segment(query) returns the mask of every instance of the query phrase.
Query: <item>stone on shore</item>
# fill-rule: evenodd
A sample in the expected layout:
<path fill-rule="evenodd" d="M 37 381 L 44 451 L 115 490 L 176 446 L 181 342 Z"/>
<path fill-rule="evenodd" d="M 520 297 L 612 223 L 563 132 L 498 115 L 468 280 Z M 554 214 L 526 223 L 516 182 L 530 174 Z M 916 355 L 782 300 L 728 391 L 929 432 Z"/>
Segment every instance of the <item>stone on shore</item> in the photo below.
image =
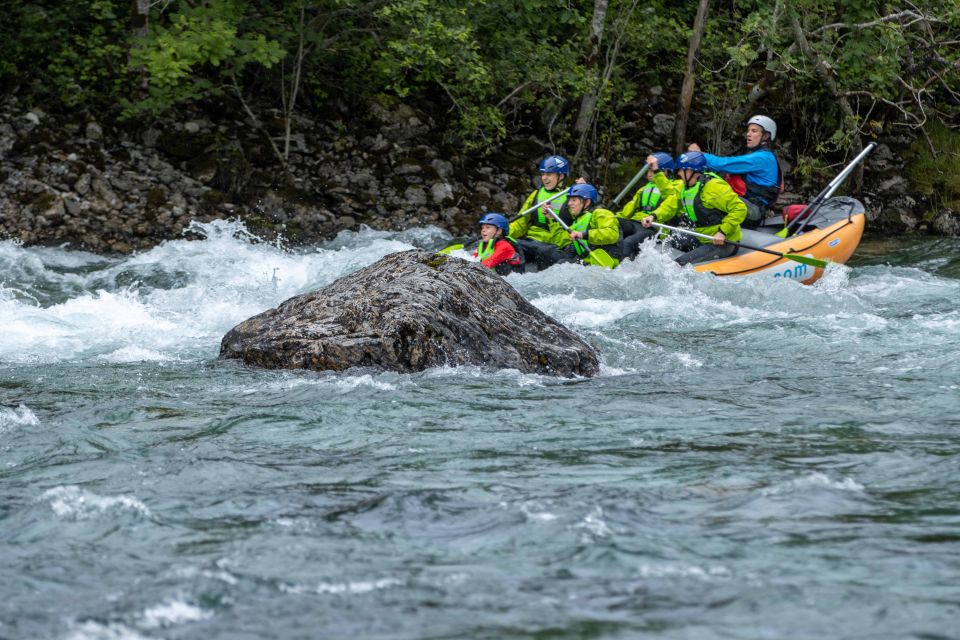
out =
<path fill-rule="evenodd" d="M 247 364 L 261 367 L 342 371 L 354 367 L 371 367 L 382 370 L 413 372 L 433 367 L 470 365 L 565 377 L 597 375 L 599 369 L 598 354 L 592 346 L 526 301 L 502 278 L 480 264 L 441 254 L 415 250 L 392 254 L 317 291 L 299 295 L 234 327 L 222 338 L 220 359 L 239 359 Z"/>

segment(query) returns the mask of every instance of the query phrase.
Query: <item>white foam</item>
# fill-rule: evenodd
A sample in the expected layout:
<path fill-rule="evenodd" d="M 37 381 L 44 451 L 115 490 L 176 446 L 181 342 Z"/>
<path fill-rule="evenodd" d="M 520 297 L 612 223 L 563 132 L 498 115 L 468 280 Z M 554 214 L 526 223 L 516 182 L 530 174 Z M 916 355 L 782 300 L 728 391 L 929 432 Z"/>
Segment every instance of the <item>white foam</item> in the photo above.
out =
<path fill-rule="evenodd" d="M 140 634 L 134 630 L 120 623 L 107 623 L 105 624 L 94 621 L 85 621 L 74 628 L 65 636 L 65 640 L 147 640 L 148 637 Z"/>
<path fill-rule="evenodd" d="M 605 520 L 602 508 L 598 506 L 594 508 L 591 512 L 587 514 L 581 522 L 574 527 L 583 529 L 596 538 L 600 538 L 609 537 L 613 532 Z"/>
<path fill-rule="evenodd" d="M 670 353 L 671 357 L 678 361 L 684 368 L 697 368 L 702 367 L 704 363 L 690 354 L 680 352 Z"/>
<path fill-rule="evenodd" d="M 238 579 L 233 575 L 227 571 L 222 569 L 215 571 L 193 567 L 182 567 L 174 570 L 174 575 L 179 578 L 183 578 L 190 579 L 198 576 L 209 579 L 220 581 L 233 586 L 239 583 Z"/>
<path fill-rule="evenodd" d="M 103 497 L 74 485 L 54 487 L 46 491 L 40 496 L 39 500 L 49 502 L 52 509 L 57 516 L 66 519 L 82 520 L 92 518 L 113 510 L 132 511 L 145 517 L 150 515 L 150 511 L 142 502 L 135 498 L 127 496 Z"/>
<path fill-rule="evenodd" d="M 383 578 L 378 580 L 366 581 L 357 581 L 334 583 L 322 582 L 315 586 L 285 585 L 280 586 L 281 590 L 287 593 L 295 594 L 314 593 L 322 595 L 353 595 L 364 594 L 379 590 L 402 585 L 403 581 L 393 578 Z"/>
<path fill-rule="evenodd" d="M 640 576 L 647 578 L 694 578 L 704 580 L 710 580 L 718 578 L 728 578 L 732 576 L 732 572 L 727 567 L 719 566 L 711 566 L 703 567 L 692 565 L 667 565 L 642 565 L 639 569 Z"/>
<path fill-rule="evenodd" d="M 36 426 L 40 424 L 40 420 L 36 416 L 27 406 L 21 403 L 18 407 L 15 408 L 0 406 L 0 432 L 8 428 L 24 426 Z"/>
<path fill-rule="evenodd" d="M 794 479 L 779 485 L 763 489 L 761 493 L 768 496 L 795 492 L 799 490 L 824 488 L 838 491 L 863 492 L 865 487 L 848 477 L 838 480 L 833 480 L 823 473 L 817 472 L 807 476 Z"/>
<path fill-rule="evenodd" d="M 606 326 L 622 318 L 644 310 L 646 306 L 643 300 L 617 300 L 583 297 L 572 292 L 567 294 L 544 296 L 534 300 L 534 304 L 542 311 L 567 326 L 577 328 L 598 328 Z"/>
<path fill-rule="evenodd" d="M 845 265 L 830 263 L 818 281 L 813 284 L 816 289 L 828 294 L 839 294 L 847 289 L 849 285 L 851 269 Z"/>
<path fill-rule="evenodd" d="M 145 362 L 166 362 L 179 360 L 177 358 L 164 354 L 158 351 L 136 346 L 128 346 L 116 350 L 108 354 L 103 354 L 97 358 L 105 362 L 122 363 Z"/>
<path fill-rule="evenodd" d="M 147 609 L 143 612 L 139 626 L 147 629 L 164 628 L 172 626 L 211 618 L 213 613 L 179 599 L 175 599 Z"/>
<path fill-rule="evenodd" d="M 383 391 L 396 391 L 399 389 L 398 385 L 388 383 L 377 380 L 374 376 L 367 374 L 359 376 L 350 376 L 342 378 L 338 378 L 335 383 L 336 387 L 342 391 L 347 392 L 360 388 L 371 388 Z"/>
<path fill-rule="evenodd" d="M 520 510 L 528 520 L 539 522 L 550 522 L 558 519 L 557 515 L 549 511 L 536 507 L 538 506 L 526 503 L 521 505 Z"/>
<path fill-rule="evenodd" d="M 543 386 L 548 381 L 553 379 L 552 377 L 529 373 L 524 373 L 514 369 L 501 369 L 492 374 L 490 370 L 477 366 L 470 366 L 454 367 L 446 365 L 425 370 L 414 375 L 428 379 L 444 379 L 449 377 L 489 380 L 492 375 L 500 379 L 507 380 L 513 385 L 521 387 L 534 387 Z"/>
<path fill-rule="evenodd" d="M 913 319 L 918 325 L 924 329 L 937 333 L 941 333 L 952 338 L 960 331 L 960 312 L 956 311 L 951 311 L 946 313 L 939 313 L 928 316 L 915 315 Z"/>
<path fill-rule="evenodd" d="M 635 372 L 633 370 L 616 367 L 601 363 L 600 368 L 600 377 L 613 377 Z"/>

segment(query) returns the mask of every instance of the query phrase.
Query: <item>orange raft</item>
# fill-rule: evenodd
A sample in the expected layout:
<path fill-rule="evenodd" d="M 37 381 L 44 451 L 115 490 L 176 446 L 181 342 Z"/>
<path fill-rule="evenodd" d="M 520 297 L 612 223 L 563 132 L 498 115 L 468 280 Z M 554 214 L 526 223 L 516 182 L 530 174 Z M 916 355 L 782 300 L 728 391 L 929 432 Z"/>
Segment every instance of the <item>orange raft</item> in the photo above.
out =
<path fill-rule="evenodd" d="M 813 213 L 802 233 L 785 238 L 778 237 L 775 233 L 782 228 L 782 223 L 775 219 L 768 221 L 772 223 L 753 230 L 743 230 L 742 243 L 782 253 L 789 253 L 815 258 L 829 262 L 843 264 L 851 257 L 860 242 L 865 224 L 865 208 L 859 201 L 848 197 L 835 197 L 827 200 Z M 758 251 L 741 248 L 735 255 L 728 258 L 695 264 L 694 271 L 714 273 L 719 276 L 757 276 L 776 279 L 792 279 L 811 285 L 823 275 L 825 270 Z"/>

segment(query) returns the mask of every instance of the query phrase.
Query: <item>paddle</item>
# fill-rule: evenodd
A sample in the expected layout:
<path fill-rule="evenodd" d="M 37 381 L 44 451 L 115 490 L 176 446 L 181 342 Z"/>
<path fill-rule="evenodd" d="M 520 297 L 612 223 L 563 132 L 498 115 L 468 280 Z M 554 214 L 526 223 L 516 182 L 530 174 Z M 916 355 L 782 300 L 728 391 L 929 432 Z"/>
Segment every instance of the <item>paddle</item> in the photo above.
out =
<path fill-rule="evenodd" d="M 596 249 L 591 249 L 587 243 L 579 239 L 572 241 L 579 247 L 589 253 L 600 266 L 611 269 L 615 268 L 619 263 L 607 254 L 606 251 L 595 253 Z M 548 211 L 567 233 L 571 232 L 570 227 L 550 208 Z"/>
<path fill-rule="evenodd" d="M 633 178 L 629 182 L 623 190 L 613 199 L 613 204 L 618 207 L 621 200 L 636 184 L 647 172 L 649 168 L 649 163 L 643 165 L 643 166 Z"/>
<path fill-rule="evenodd" d="M 739 242 L 726 241 L 726 243 L 742 248 L 761 252 L 773 255 L 800 263 L 819 268 L 825 268 L 829 265 L 826 261 L 801 255 L 786 253 L 782 253 L 759 247 L 747 245 Z M 667 230 L 674 231 L 705 239 L 713 240 L 713 236 L 711 236 L 690 230 L 652 222 L 651 224 L 656 227 Z"/>
<path fill-rule="evenodd" d="M 531 207 L 519 213 L 508 221 L 512 223 L 525 215 L 539 208 L 545 204 L 565 195 L 570 191 L 570 186 L 546 199 L 537 203 Z M 460 250 L 464 248 L 464 244 L 453 244 L 439 251 L 438 253 L 449 253 L 455 250 Z"/>
<path fill-rule="evenodd" d="M 820 194 L 806 206 L 796 218 L 787 225 L 788 233 L 790 228 L 796 224 L 799 227 L 796 232 L 790 235 L 796 235 L 803 232 L 813 215 L 834 192 L 859 163 L 877 147 L 877 142 L 870 142 L 851 162 L 848 166 L 843 169 L 827 186 Z"/>

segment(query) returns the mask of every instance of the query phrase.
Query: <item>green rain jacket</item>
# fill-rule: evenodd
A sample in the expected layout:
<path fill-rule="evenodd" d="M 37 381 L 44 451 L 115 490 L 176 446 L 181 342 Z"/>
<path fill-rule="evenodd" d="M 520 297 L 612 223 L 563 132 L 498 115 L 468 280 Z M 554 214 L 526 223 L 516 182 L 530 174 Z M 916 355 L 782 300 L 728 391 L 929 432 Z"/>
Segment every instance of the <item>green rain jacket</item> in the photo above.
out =
<path fill-rule="evenodd" d="M 671 180 L 661 171 L 657 171 L 654 175 L 653 180 L 645 185 L 623 209 L 617 213 L 617 217 L 635 220 L 641 220 L 648 215 L 668 196 L 672 193 L 680 193 L 683 189 L 683 180 Z"/>
<path fill-rule="evenodd" d="M 510 223 L 508 235 L 513 238 L 527 238 L 555 245 L 561 248 L 570 242 L 567 234 L 551 215 L 545 215 L 547 222 L 547 228 L 531 223 L 534 217 L 539 218 L 540 210 L 536 209 Z M 529 210 L 536 203 L 547 199 L 557 191 L 551 192 L 541 188 L 532 192 L 519 211 Z M 566 200 L 566 196 L 562 196 L 549 203 L 554 211 L 558 212 Z"/>
<path fill-rule="evenodd" d="M 620 238 L 620 228 L 615 215 L 607 209 L 597 208 L 584 212 L 570 225 L 572 230 L 583 231 L 585 241 L 593 251 L 588 256 L 585 251 L 582 257 L 584 264 L 600 265 L 595 258 L 594 253 L 603 252 L 614 262 L 618 264 L 618 246 Z M 572 242 L 566 233 L 566 245 L 570 245 Z M 584 218 L 589 215 L 589 221 L 584 225 Z"/>
<path fill-rule="evenodd" d="M 685 197 L 689 199 L 699 190 L 700 201 L 703 207 L 719 212 L 723 217 L 720 224 L 693 227 L 695 232 L 712 236 L 721 231 L 729 242 L 738 242 L 742 237 L 741 225 L 747 214 L 746 206 L 724 179 L 708 177 L 704 180 L 703 178 L 688 189 L 684 188 L 678 193 L 673 193 L 663 199 L 657 209 L 651 213 L 659 223 L 666 223 L 677 216 L 688 216 L 683 201 Z M 700 238 L 700 243 L 708 243 L 711 241 Z"/>
<path fill-rule="evenodd" d="M 661 192 L 653 182 L 649 182 L 641 188 L 629 202 L 625 205 L 623 209 L 616 213 L 616 217 L 628 219 L 641 219 L 656 207 L 662 197 Z"/>

